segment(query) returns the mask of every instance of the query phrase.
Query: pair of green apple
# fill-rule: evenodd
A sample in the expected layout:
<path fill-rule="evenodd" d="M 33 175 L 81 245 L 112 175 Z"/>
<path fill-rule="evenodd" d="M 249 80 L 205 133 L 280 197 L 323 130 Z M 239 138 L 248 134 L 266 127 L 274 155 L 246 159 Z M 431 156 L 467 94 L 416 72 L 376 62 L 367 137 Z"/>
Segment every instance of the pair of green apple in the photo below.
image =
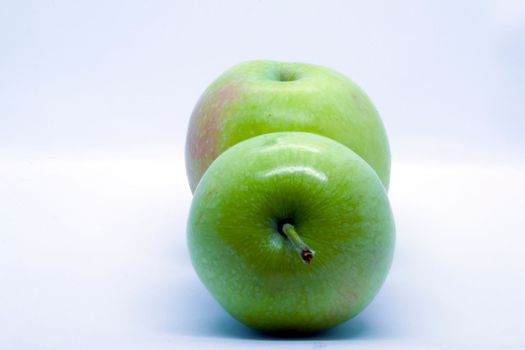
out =
<path fill-rule="evenodd" d="M 386 190 L 389 184 L 390 152 L 384 128 L 376 110 L 367 96 L 356 84 L 337 72 L 317 65 L 285 63 L 269 61 L 254 61 L 237 65 L 222 75 L 204 92 L 191 117 L 186 146 L 186 163 L 190 186 L 194 194 L 188 225 L 188 242 L 193 264 L 201 280 L 218 302 L 234 317 L 248 326 L 268 332 L 303 333 L 321 330 L 338 324 L 358 314 L 376 295 L 391 265 L 394 243 L 394 224 Z"/>

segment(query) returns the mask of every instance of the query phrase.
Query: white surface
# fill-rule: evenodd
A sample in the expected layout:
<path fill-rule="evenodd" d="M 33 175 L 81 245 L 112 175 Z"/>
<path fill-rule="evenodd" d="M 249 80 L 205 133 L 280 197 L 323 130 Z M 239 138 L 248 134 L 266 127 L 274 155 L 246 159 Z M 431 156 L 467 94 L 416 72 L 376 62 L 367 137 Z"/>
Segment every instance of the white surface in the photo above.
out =
<path fill-rule="evenodd" d="M 362 348 L 499 348 L 525 346 L 525 334 L 522 321 L 525 316 L 525 261 L 523 257 L 525 192 L 525 169 L 523 165 L 469 163 L 395 163 L 390 194 L 397 222 L 397 250 L 391 273 L 376 300 L 355 319 L 312 339 L 280 340 L 265 338 L 237 323 L 220 308 L 200 283 L 191 267 L 186 247 L 185 222 L 191 200 L 181 159 L 175 155 L 157 152 L 157 156 L 129 157 L 125 155 L 85 155 L 80 159 L 57 158 L 5 159 L 0 162 L 0 211 L 2 218 L 2 234 L 0 242 L 0 343 L 3 349 L 171 349 L 181 345 L 205 348 L 288 347 L 341 348 L 357 343 Z"/>
<path fill-rule="evenodd" d="M 171 349 L 191 346 L 233 348 L 263 347 L 330 348 L 447 348 L 497 349 L 525 347 L 525 259 L 524 255 L 525 101 L 525 9 L 523 0 L 446 1 L 336 1 L 275 0 L 253 1 L 7 1 L 0 2 L 0 349 Z M 329 66 L 351 77 L 367 91 L 383 118 L 392 145 L 393 163 L 391 198 L 396 217 L 398 243 L 392 272 L 378 297 L 359 317 L 315 339 L 290 341 L 265 339 L 234 322 L 210 297 L 192 272 L 185 244 L 185 222 L 191 198 L 186 182 L 182 158 L 188 118 L 200 94 L 215 77 L 236 62 L 260 58 L 309 62 Z"/>

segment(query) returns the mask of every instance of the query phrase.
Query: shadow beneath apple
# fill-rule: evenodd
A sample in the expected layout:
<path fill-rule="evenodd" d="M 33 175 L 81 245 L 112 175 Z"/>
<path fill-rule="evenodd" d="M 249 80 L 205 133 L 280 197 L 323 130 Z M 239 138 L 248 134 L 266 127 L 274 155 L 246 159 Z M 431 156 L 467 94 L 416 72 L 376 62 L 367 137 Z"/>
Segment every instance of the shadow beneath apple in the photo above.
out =
<path fill-rule="evenodd" d="M 242 339 L 270 341 L 295 340 L 332 340 L 355 339 L 377 338 L 376 333 L 370 323 L 364 317 L 357 317 L 331 329 L 311 334 L 271 334 L 257 331 L 247 327 L 225 314 L 224 316 L 211 321 L 206 327 L 211 332 L 210 336 Z"/>
<path fill-rule="evenodd" d="M 224 312 L 221 316 L 209 320 L 209 322 L 202 330 L 206 330 L 203 335 L 207 333 L 209 336 L 220 337 L 255 340 L 275 341 L 284 340 L 356 340 L 388 338 L 394 335 L 391 330 L 374 321 L 374 316 L 365 311 L 351 320 L 330 329 L 310 334 L 270 334 L 254 330 L 245 326 L 234 319 Z"/>
<path fill-rule="evenodd" d="M 197 280 L 193 279 L 186 284 L 186 288 L 173 290 L 174 294 L 171 294 L 170 300 L 177 301 L 171 306 L 164 304 L 165 310 L 169 314 L 162 328 L 169 333 L 187 336 L 210 338 L 223 338 L 268 341 L 301 340 L 351 340 L 382 339 L 394 337 L 399 334 L 399 330 L 392 326 L 392 310 L 390 306 L 393 301 L 385 295 L 380 293 L 374 302 L 360 314 L 354 318 L 333 328 L 310 335 L 278 335 L 262 333 L 245 326 L 233 318 L 225 311 L 221 307 L 201 285 Z"/>

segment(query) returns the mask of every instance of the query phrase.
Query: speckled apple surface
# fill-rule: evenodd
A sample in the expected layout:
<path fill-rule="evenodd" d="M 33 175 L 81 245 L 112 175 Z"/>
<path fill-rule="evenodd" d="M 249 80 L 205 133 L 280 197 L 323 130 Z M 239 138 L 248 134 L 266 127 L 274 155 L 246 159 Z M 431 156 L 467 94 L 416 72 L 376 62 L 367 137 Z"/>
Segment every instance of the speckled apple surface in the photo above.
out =
<path fill-rule="evenodd" d="M 383 282 L 391 264 L 394 245 L 394 223 L 386 191 L 379 178 L 369 165 L 348 148 L 328 138 L 309 133 L 285 132 L 262 135 L 237 144 L 221 155 L 208 169 L 197 188 L 193 200 L 188 223 L 188 242 L 193 264 L 202 282 L 225 309 L 238 320 L 254 328 L 269 332 L 298 333 L 318 331 L 338 324 L 356 315 L 373 299 Z M 309 265 L 303 262 L 286 237 L 279 232 L 280 225 L 286 222 L 293 224 L 301 237 L 316 253 Z"/>
<path fill-rule="evenodd" d="M 365 160 L 376 171 L 384 186 L 388 189 L 390 173 L 390 152 L 387 137 L 381 120 L 376 109 L 366 94 L 353 82 L 343 75 L 335 71 L 318 65 L 269 61 L 250 61 L 231 68 L 210 85 L 200 98 L 191 116 L 186 143 L 186 167 L 190 186 L 193 192 L 200 179 L 212 161 L 228 148 L 241 141 L 261 134 L 288 131 L 298 131 L 309 132 L 325 136 L 335 140 L 350 148 Z"/>

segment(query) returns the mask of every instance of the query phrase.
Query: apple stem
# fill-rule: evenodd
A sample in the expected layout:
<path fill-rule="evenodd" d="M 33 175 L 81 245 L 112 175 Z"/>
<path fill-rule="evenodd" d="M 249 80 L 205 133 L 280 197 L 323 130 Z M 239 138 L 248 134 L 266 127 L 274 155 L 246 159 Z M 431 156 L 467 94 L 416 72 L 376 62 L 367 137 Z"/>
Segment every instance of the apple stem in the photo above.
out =
<path fill-rule="evenodd" d="M 309 264 L 315 255 L 315 251 L 312 250 L 304 243 L 295 230 L 295 227 L 291 224 L 287 223 L 282 226 L 282 231 L 286 236 L 292 244 L 295 249 L 299 254 L 304 263 Z"/>

